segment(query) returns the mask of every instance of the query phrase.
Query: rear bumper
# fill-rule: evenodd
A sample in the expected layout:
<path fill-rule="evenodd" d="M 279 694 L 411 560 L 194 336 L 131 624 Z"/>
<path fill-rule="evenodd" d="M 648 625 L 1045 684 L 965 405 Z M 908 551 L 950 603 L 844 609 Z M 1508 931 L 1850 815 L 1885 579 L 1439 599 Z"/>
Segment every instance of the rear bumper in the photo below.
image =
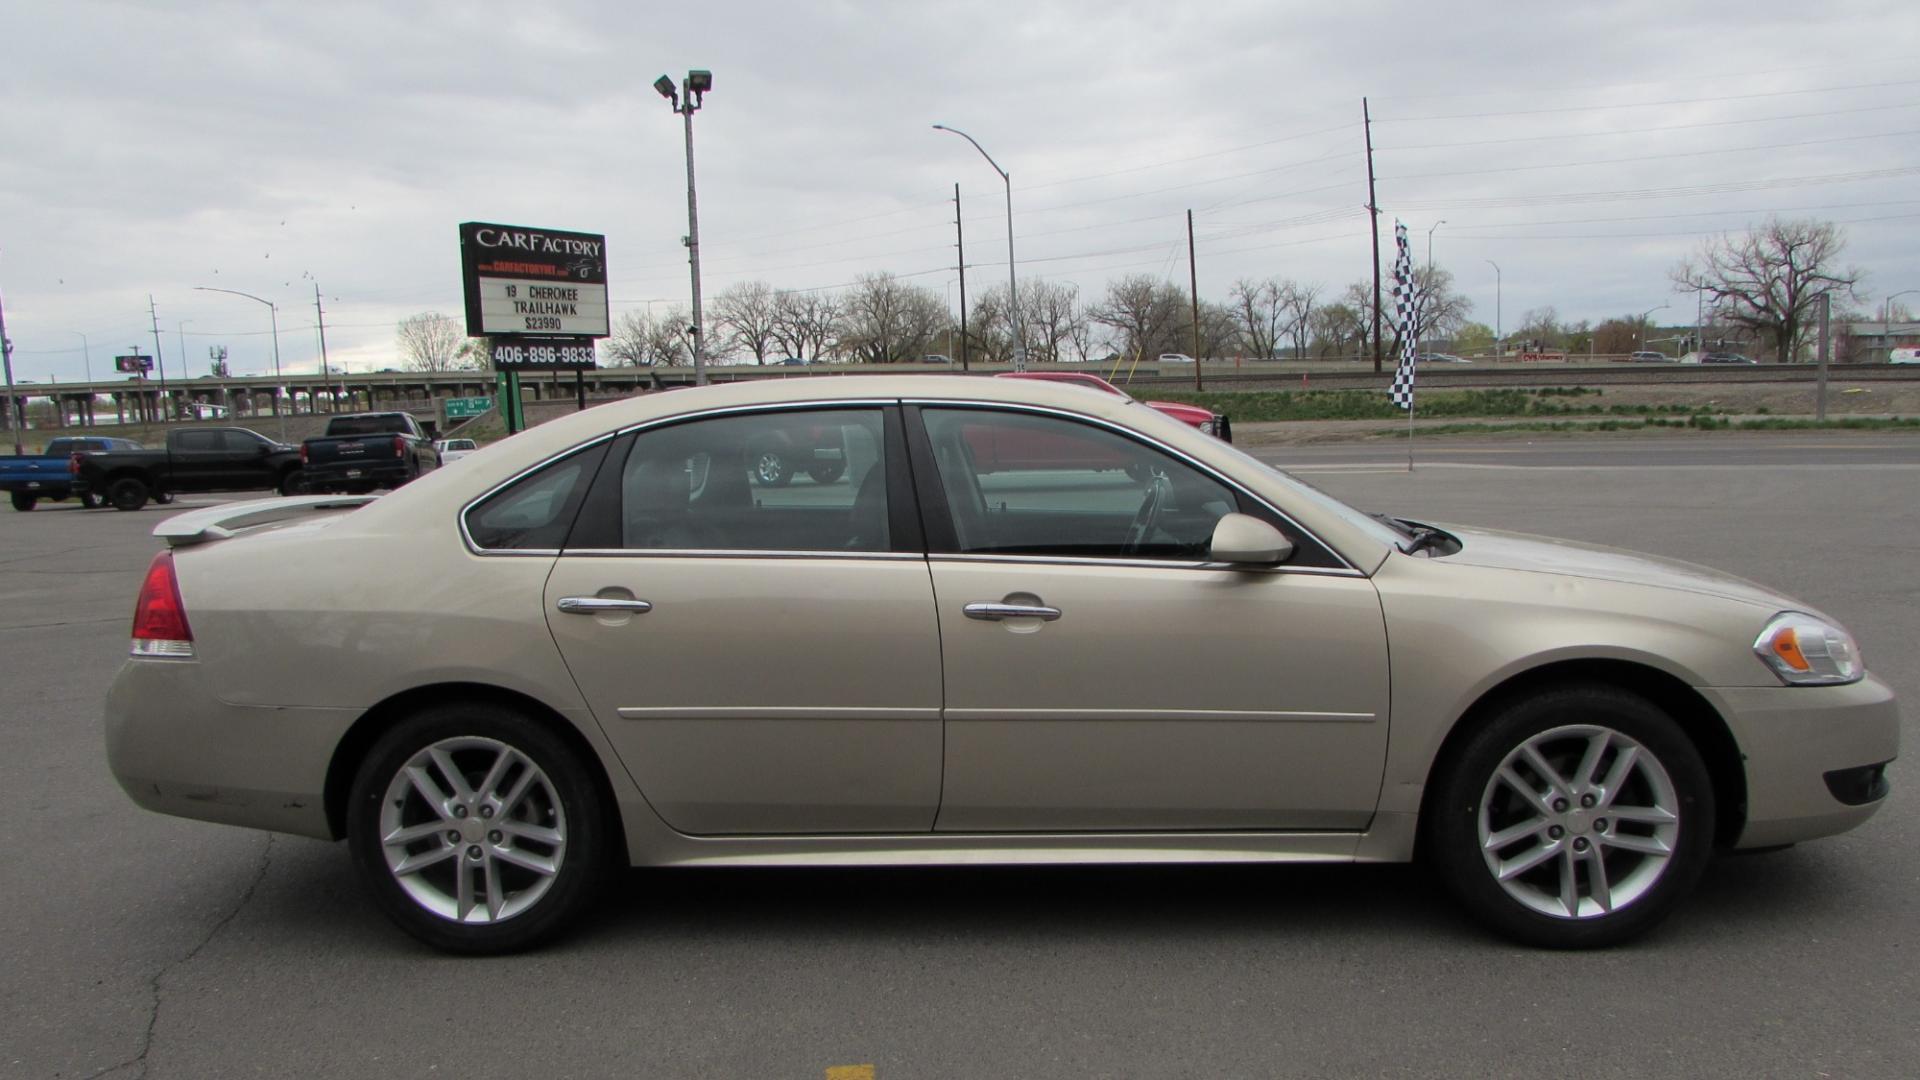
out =
<path fill-rule="evenodd" d="M 357 714 L 347 709 L 236 706 L 221 702 L 205 690 L 202 667 L 195 661 L 129 659 L 113 681 L 106 704 L 105 730 L 108 764 L 117 781 L 138 806 L 171 815 L 328 839 L 332 838 L 324 806 L 325 777 L 332 755 Z"/>
<path fill-rule="evenodd" d="M 1899 710 L 1891 689 L 1871 675 L 1857 684 L 1828 687 L 1721 688 L 1703 690 L 1725 718 L 1745 757 L 1748 803 L 1746 823 L 1735 847 L 1773 846 L 1840 833 L 1864 823 L 1884 805 L 1890 792 L 1882 776 L 1870 768 L 1894 760 L 1899 748 Z"/>
<path fill-rule="evenodd" d="M 407 464 L 401 461 L 380 461 L 360 463 L 327 463 L 307 466 L 305 472 L 307 485 L 311 488 L 321 488 L 374 485 L 379 486 L 401 483 L 411 478 L 411 472 Z"/>

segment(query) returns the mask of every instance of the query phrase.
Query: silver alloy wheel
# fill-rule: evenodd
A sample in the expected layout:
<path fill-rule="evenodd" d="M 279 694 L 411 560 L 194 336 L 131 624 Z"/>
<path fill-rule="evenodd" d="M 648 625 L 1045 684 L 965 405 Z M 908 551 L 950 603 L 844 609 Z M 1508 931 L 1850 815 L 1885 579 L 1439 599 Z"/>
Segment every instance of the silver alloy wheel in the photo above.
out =
<path fill-rule="evenodd" d="M 758 456 L 756 462 L 756 476 L 765 485 L 776 485 L 785 474 L 785 469 L 781 456 L 775 451 L 763 451 Z"/>
<path fill-rule="evenodd" d="M 389 871 L 403 891 L 424 909 L 446 920 L 470 924 L 494 923 L 515 917 L 536 905 L 553 884 L 566 855 L 567 825 L 564 810 L 551 780 L 527 755 L 503 742 L 475 735 L 438 740 L 413 755 L 394 775 L 384 796 L 379 821 L 380 839 Z"/>
<path fill-rule="evenodd" d="M 1666 769 L 1646 747 L 1616 730 L 1594 725 L 1569 725 L 1535 734 L 1507 755 L 1488 782 L 1481 796 L 1477 827 L 1485 865 L 1508 895 L 1538 913 L 1561 919 L 1594 919 L 1624 908 L 1647 894 L 1663 876 L 1676 850 L 1680 824 L 1678 795 Z"/>

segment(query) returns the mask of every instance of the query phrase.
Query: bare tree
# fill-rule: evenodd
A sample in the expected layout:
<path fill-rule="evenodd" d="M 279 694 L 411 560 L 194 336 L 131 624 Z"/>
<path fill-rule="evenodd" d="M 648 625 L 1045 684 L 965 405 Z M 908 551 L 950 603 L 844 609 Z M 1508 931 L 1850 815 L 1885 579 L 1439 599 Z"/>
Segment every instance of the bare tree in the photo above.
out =
<path fill-rule="evenodd" d="M 1089 310 L 1089 319 L 1113 329 L 1123 352 L 1135 356 L 1155 356 L 1164 352 L 1180 351 L 1191 345 L 1181 343 L 1181 334 L 1189 320 L 1185 291 L 1144 274 L 1133 274 L 1108 282 L 1106 299 Z"/>
<path fill-rule="evenodd" d="M 778 293 L 764 281 L 754 280 L 737 283 L 720 292 L 713 300 L 712 310 L 715 324 L 732 344 L 752 354 L 757 364 L 765 364 L 771 350 L 777 342 L 775 328 L 778 321 Z"/>
<path fill-rule="evenodd" d="M 1292 338 L 1294 359 L 1304 358 L 1308 348 L 1311 320 L 1321 286 L 1288 281 L 1283 299 L 1283 305 L 1287 321 L 1287 335 Z"/>
<path fill-rule="evenodd" d="M 687 308 L 675 305 L 665 310 L 658 318 L 648 321 L 645 342 L 645 364 L 652 366 L 681 366 L 691 364 L 692 356 L 689 332 L 692 324 Z"/>
<path fill-rule="evenodd" d="M 1413 338 L 1417 342 L 1449 336 L 1465 323 L 1467 314 L 1473 309 L 1472 301 L 1454 292 L 1452 274 L 1444 268 L 1426 265 L 1414 271 Z M 1391 321 L 1383 330 L 1396 356 L 1399 346 L 1400 326 Z"/>
<path fill-rule="evenodd" d="M 652 363 L 648 345 L 652 327 L 645 313 L 638 311 L 630 311 L 618 316 L 611 328 L 612 332 L 602 345 L 612 366 L 623 367 L 642 366 Z"/>
<path fill-rule="evenodd" d="M 1229 299 L 1231 312 L 1246 349 L 1256 359 L 1276 356 L 1278 340 L 1289 323 L 1287 301 L 1292 285 L 1276 277 L 1263 280 L 1241 279 L 1232 288 Z"/>
<path fill-rule="evenodd" d="M 1084 323 L 1085 315 L 1079 301 L 1079 290 L 1073 284 L 1043 281 L 1032 281 L 1021 290 L 1021 306 L 1024 310 L 1030 360 L 1044 362 L 1059 362 L 1063 346 L 1073 342 L 1077 324 Z"/>
<path fill-rule="evenodd" d="M 1013 321 L 1010 317 L 1007 287 L 1001 286 L 989 288 L 975 298 L 968 311 L 968 326 L 964 329 L 970 348 L 978 352 L 986 363 L 1011 363 L 1013 356 Z"/>
<path fill-rule="evenodd" d="M 1371 287 L 1351 286 L 1342 301 L 1321 305 L 1312 311 L 1309 321 L 1316 354 L 1321 357 L 1364 357 L 1370 332 Z M 1354 303 L 1353 288 L 1360 288 L 1363 294 L 1362 303 Z"/>
<path fill-rule="evenodd" d="M 838 297 L 821 291 L 802 292 L 782 290 L 775 294 L 775 309 L 772 333 L 774 340 L 791 357 L 817 360 L 823 357 L 830 344 L 837 339 L 844 314 L 844 305 Z"/>
<path fill-rule="evenodd" d="M 397 336 L 402 363 L 408 371 L 441 371 L 462 369 L 468 365 L 465 332 L 454 318 L 438 312 L 424 312 L 402 319 L 397 326 Z"/>
<path fill-rule="evenodd" d="M 841 328 L 841 345 L 864 363 L 895 363 L 918 358 L 950 318 L 942 297 L 928 289 L 905 282 L 889 272 L 862 275 L 845 298 L 846 312 Z"/>
<path fill-rule="evenodd" d="M 1727 234 L 1707 241 L 1696 255 L 1675 267 L 1670 277 L 1679 289 L 1705 292 L 1717 318 L 1772 339 L 1776 357 L 1781 363 L 1796 360 L 1803 328 L 1823 295 L 1837 294 L 1853 299 L 1862 274 L 1855 268 L 1842 269 L 1835 265 L 1845 245 L 1844 233 L 1833 223 L 1813 220 L 1783 220 L 1776 217 L 1742 235 Z"/>
<path fill-rule="evenodd" d="M 1235 350 L 1241 340 L 1243 328 L 1239 324 L 1233 311 L 1225 305 L 1203 300 L 1199 306 L 1198 360 L 1222 358 Z M 1193 340 L 1191 312 L 1184 325 L 1189 345 Z"/>
<path fill-rule="evenodd" d="M 1520 324 L 1506 335 L 1509 343 L 1518 342 L 1523 350 L 1533 351 L 1565 348 L 1567 328 L 1561 323 L 1555 306 L 1549 305 L 1529 310 L 1521 317 Z"/>

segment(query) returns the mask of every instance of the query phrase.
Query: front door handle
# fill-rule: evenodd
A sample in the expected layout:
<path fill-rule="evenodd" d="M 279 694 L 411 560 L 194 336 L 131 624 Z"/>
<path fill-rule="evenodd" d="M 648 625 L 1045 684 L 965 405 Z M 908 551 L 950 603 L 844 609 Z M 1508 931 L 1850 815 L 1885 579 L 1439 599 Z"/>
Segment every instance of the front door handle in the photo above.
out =
<path fill-rule="evenodd" d="M 557 600 L 556 607 L 561 613 L 594 615 L 612 613 L 644 613 L 651 610 L 652 604 L 646 600 L 592 597 L 564 597 Z"/>
<path fill-rule="evenodd" d="M 1037 618 L 1043 621 L 1053 621 L 1059 619 L 1062 613 L 1058 608 L 1042 605 L 1015 604 L 1000 602 L 975 602 L 964 605 L 963 612 L 968 618 L 985 621 L 996 621 L 1015 618 Z"/>

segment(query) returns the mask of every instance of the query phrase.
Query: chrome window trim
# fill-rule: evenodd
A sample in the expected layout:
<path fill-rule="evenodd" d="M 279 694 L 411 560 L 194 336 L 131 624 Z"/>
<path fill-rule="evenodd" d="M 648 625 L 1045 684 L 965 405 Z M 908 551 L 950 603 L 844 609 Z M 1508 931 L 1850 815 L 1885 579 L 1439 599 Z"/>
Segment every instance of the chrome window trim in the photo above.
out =
<path fill-rule="evenodd" d="M 808 550 L 802 549 L 689 549 L 605 548 L 569 548 L 553 553 L 564 557 L 651 558 L 780 559 L 823 558 L 843 560 L 925 561 L 926 555 L 914 552 L 852 551 L 836 549 Z"/>
<path fill-rule="evenodd" d="M 904 398 L 900 404 L 934 408 L 949 407 L 972 408 L 1042 414 L 1097 425 L 1120 435 L 1149 445 L 1180 460 L 1195 470 L 1264 507 L 1302 535 L 1311 539 L 1340 563 L 1341 568 L 1298 568 L 1301 569 L 1343 569 L 1365 577 L 1335 546 L 1327 543 L 1267 499 L 1184 452 L 1142 432 L 1096 417 L 1048 406 L 963 399 Z M 1126 560 L 1117 560 L 1121 565 L 1168 565 L 1144 559 Z"/>
<path fill-rule="evenodd" d="M 840 408 L 880 408 L 901 404 L 898 398 L 848 398 L 811 401 L 766 403 L 717 407 L 644 421 L 617 429 L 615 436 L 645 431 L 653 428 L 695 420 L 740 413 L 798 411 L 816 411 Z"/>
<path fill-rule="evenodd" d="M 558 555 L 560 549 L 489 549 L 477 544 L 471 534 L 468 524 L 468 516 L 477 505 L 527 476 L 576 453 L 582 452 L 602 442 L 611 442 L 618 433 L 607 433 L 593 438 L 552 455 L 514 474 L 463 505 L 457 516 L 458 528 L 463 542 L 471 553 L 481 556 L 524 556 L 547 557 Z"/>
<path fill-rule="evenodd" d="M 1073 556 L 1048 556 L 1023 554 L 937 553 L 926 556 L 931 563 L 937 561 L 1108 567 L 1142 569 L 1167 569 L 1209 571 L 1231 571 L 1241 573 L 1294 574 L 1362 578 L 1366 575 L 1350 567 L 1292 567 L 1281 565 L 1267 567 L 1206 560 L 1159 560 L 1144 558 Z"/>

